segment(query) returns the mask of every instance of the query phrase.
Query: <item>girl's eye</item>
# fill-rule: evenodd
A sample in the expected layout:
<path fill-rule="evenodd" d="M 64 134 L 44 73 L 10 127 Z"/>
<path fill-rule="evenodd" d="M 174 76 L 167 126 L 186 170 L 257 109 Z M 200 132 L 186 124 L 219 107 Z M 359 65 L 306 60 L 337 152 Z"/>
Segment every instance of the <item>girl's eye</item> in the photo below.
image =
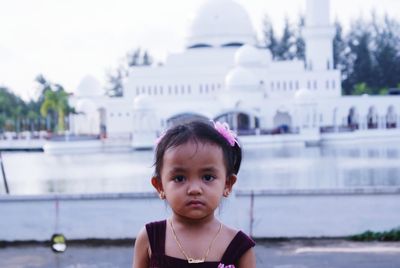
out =
<path fill-rule="evenodd" d="M 204 180 L 208 182 L 210 182 L 214 180 L 216 178 L 214 176 L 210 175 L 204 175 L 203 177 L 203 181 Z"/>
<path fill-rule="evenodd" d="M 184 178 L 186 177 L 182 176 L 178 175 L 180 176 L 175 176 L 173 179 L 173 181 L 178 182 L 182 182 L 186 179 Z"/>

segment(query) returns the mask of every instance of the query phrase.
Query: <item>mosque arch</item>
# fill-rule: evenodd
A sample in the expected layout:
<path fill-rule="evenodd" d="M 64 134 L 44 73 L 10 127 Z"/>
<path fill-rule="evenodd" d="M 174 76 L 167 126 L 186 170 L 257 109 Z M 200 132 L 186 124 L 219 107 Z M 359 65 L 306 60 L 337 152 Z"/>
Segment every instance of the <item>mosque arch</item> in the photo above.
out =
<path fill-rule="evenodd" d="M 368 108 L 367 119 L 367 128 L 370 129 L 374 129 L 378 128 L 378 115 L 375 106 L 371 106 Z"/>
<path fill-rule="evenodd" d="M 334 128 L 338 128 L 337 127 L 339 124 L 338 111 L 338 107 L 335 107 L 333 110 L 333 114 L 332 121 Z"/>
<path fill-rule="evenodd" d="M 359 127 L 359 123 L 358 112 L 355 106 L 352 106 L 349 110 L 347 116 L 347 127 L 348 127 L 352 130 L 360 128 Z"/>
<path fill-rule="evenodd" d="M 273 119 L 273 124 L 274 128 L 273 132 L 280 133 L 287 133 L 291 132 L 292 128 L 292 118 L 288 111 L 277 111 L 274 116 Z"/>
<path fill-rule="evenodd" d="M 220 114 L 213 118 L 215 121 L 226 122 L 232 129 L 236 131 L 238 135 L 248 135 L 255 134 L 257 129 L 259 129 L 259 116 L 254 113 L 248 111 L 238 110 L 230 110 Z"/>
<path fill-rule="evenodd" d="M 387 110 L 386 117 L 386 128 L 396 128 L 397 126 L 397 116 L 395 108 L 393 105 L 390 105 Z"/>
<path fill-rule="evenodd" d="M 203 115 L 195 113 L 187 112 L 186 113 L 182 113 L 176 114 L 166 119 L 166 127 L 169 128 L 174 126 L 180 124 L 191 122 L 197 120 L 207 122 L 209 122 L 210 119 L 207 117 Z"/>
<path fill-rule="evenodd" d="M 99 121 L 100 137 L 103 138 L 107 138 L 107 110 L 103 107 L 98 108 L 100 120 Z"/>

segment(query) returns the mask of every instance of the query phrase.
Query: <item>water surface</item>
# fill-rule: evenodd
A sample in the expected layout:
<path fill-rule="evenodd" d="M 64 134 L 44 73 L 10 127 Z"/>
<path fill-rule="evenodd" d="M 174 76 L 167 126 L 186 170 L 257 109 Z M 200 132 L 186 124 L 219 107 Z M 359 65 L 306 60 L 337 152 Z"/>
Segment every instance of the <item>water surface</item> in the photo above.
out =
<path fill-rule="evenodd" d="M 400 187 L 400 144 L 389 143 L 375 143 L 371 142 L 322 147 L 269 147 L 245 148 L 242 166 L 236 188 L 241 189 L 329 189 L 352 188 Z M 110 152 L 86 154 L 75 154 L 53 155 L 37 152 L 3 152 L 3 158 L 5 170 L 11 194 L 83 193 L 111 193 L 153 191 L 150 181 L 153 171 L 153 151 L 131 151 L 129 152 Z M 4 186 L 1 180 L 0 193 L 4 193 Z"/>

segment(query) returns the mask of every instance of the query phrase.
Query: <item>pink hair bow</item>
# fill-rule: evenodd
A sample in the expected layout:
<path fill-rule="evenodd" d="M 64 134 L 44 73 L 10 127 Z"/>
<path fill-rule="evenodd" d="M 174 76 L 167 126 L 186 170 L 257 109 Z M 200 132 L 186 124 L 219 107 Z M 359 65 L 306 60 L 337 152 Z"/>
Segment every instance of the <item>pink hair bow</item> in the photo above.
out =
<path fill-rule="evenodd" d="M 225 265 L 221 263 L 220 263 L 217 268 L 235 268 L 235 266 L 233 265 Z"/>
<path fill-rule="evenodd" d="M 159 144 L 164 137 L 166 133 L 166 131 L 164 132 L 157 138 L 156 137 L 155 144 L 157 146 Z"/>
<path fill-rule="evenodd" d="M 217 121 L 218 122 L 212 122 L 214 123 L 214 127 L 228 142 L 232 147 L 237 143 L 239 147 L 239 144 L 236 138 L 236 134 L 231 130 L 230 130 L 229 126 L 226 122 L 222 123 Z"/>

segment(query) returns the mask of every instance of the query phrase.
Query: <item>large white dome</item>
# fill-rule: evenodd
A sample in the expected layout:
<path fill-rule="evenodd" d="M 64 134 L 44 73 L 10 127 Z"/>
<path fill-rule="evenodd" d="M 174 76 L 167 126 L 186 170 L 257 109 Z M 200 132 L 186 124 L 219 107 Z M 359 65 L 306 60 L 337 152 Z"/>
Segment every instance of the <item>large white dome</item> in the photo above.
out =
<path fill-rule="evenodd" d="M 258 90 L 260 87 L 259 81 L 255 75 L 250 71 L 245 68 L 238 66 L 227 73 L 225 80 L 226 86 L 228 90 L 239 91 L 251 91 Z"/>
<path fill-rule="evenodd" d="M 313 96 L 309 89 L 304 88 L 300 88 L 294 95 L 294 97 L 297 101 L 301 101 L 313 99 Z"/>
<path fill-rule="evenodd" d="M 135 97 L 133 102 L 133 106 L 135 110 L 149 110 L 154 108 L 152 99 L 149 96 L 145 95 L 140 95 L 136 97 Z"/>
<path fill-rule="evenodd" d="M 256 38 L 249 16 L 242 6 L 232 0 L 208 0 L 203 5 L 195 17 L 189 31 L 187 38 L 187 48 L 202 47 L 240 46 L 246 43 L 255 44 Z"/>
<path fill-rule="evenodd" d="M 100 82 L 94 77 L 90 75 L 86 75 L 80 82 L 78 86 L 74 92 L 74 95 L 78 97 L 91 97 L 100 96 L 104 95 L 104 91 L 102 90 Z"/>
<path fill-rule="evenodd" d="M 84 113 L 87 115 L 92 114 L 97 112 L 97 108 L 96 104 L 92 101 L 87 99 L 82 99 L 78 101 L 75 107 L 75 110 L 78 112 Z"/>
<path fill-rule="evenodd" d="M 252 45 L 246 44 L 241 47 L 235 52 L 235 65 L 240 66 L 250 67 L 263 66 L 267 66 L 271 60 L 271 55 L 269 50 L 267 49 L 259 49 Z"/>

